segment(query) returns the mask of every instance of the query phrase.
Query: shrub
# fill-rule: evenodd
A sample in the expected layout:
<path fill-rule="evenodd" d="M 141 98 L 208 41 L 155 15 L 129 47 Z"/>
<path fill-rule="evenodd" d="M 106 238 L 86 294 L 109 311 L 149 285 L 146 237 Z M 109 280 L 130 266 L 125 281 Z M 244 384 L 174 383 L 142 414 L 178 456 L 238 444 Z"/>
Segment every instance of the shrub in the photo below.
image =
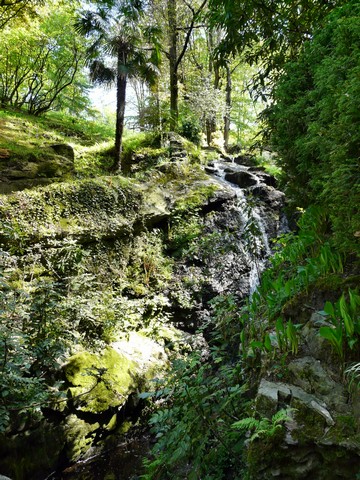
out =
<path fill-rule="evenodd" d="M 197 145 L 199 145 L 201 140 L 201 127 L 198 121 L 193 119 L 186 119 L 182 121 L 179 131 L 180 135 L 184 137 Z"/>
<path fill-rule="evenodd" d="M 360 64 L 360 6 L 358 1 L 352 1 L 330 14 L 325 28 L 315 34 L 312 40 L 306 44 L 302 53 L 297 60 L 286 65 L 284 73 L 275 90 L 275 104 L 267 110 L 267 118 L 270 125 L 272 142 L 279 155 L 279 163 L 283 169 L 283 185 L 295 204 L 304 207 L 313 203 L 320 204 L 329 217 L 332 230 L 338 246 L 345 252 L 358 252 L 358 239 L 360 228 L 360 217 L 358 209 L 360 197 L 360 187 L 358 181 L 358 158 L 360 146 L 360 88 L 359 84 Z"/>

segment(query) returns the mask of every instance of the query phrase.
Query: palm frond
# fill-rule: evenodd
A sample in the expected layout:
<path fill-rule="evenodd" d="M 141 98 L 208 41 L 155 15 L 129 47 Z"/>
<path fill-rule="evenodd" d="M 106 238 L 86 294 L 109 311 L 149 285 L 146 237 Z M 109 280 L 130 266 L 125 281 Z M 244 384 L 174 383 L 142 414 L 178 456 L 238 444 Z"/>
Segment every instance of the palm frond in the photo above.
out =
<path fill-rule="evenodd" d="M 89 46 L 88 47 L 86 51 L 86 62 L 89 67 L 94 60 L 94 59 L 98 58 L 102 51 L 103 47 L 103 38 L 99 37 Z"/>
<path fill-rule="evenodd" d="M 93 83 L 101 85 L 110 85 L 114 83 L 116 79 L 116 72 L 113 68 L 106 66 L 102 60 L 94 60 L 90 66 L 90 78 Z"/>
<path fill-rule="evenodd" d="M 114 56 L 118 56 L 118 53 L 121 52 L 127 56 L 132 53 L 134 46 L 132 41 L 125 35 L 119 34 L 112 37 L 107 43 L 105 51 L 109 55 Z"/>
<path fill-rule="evenodd" d="M 104 34 L 107 30 L 108 27 L 106 10 L 100 9 L 96 12 L 90 11 L 86 11 L 76 20 L 75 25 L 75 30 L 80 34 L 86 37 L 91 36 L 95 34 Z"/>

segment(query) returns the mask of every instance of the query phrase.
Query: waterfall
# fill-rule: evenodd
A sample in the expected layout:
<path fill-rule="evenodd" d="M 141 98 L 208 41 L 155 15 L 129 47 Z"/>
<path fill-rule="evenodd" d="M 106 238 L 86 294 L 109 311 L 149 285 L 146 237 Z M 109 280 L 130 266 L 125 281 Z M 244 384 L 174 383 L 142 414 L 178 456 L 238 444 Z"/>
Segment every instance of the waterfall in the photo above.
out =
<path fill-rule="evenodd" d="M 269 237 L 266 230 L 266 225 L 261 213 L 259 206 L 252 202 L 246 194 L 246 189 L 239 186 L 226 178 L 226 173 L 247 172 L 254 180 L 253 188 L 261 185 L 261 179 L 254 172 L 250 172 L 250 167 L 233 163 L 227 163 L 220 161 L 212 162 L 212 175 L 220 184 L 229 188 L 235 193 L 236 199 L 236 208 L 239 214 L 243 224 L 242 241 L 242 245 L 250 265 L 249 282 L 249 295 L 251 296 L 255 291 L 260 280 L 260 276 L 266 265 L 268 259 L 272 252 L 269 243 Z"/>

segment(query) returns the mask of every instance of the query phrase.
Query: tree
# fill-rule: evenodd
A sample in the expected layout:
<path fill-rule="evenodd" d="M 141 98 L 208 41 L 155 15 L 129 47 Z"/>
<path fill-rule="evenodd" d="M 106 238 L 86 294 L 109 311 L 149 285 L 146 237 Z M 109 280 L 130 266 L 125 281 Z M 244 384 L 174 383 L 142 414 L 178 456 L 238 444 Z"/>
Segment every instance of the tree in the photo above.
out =
<path fill-rule="evenodd" d="M 257 63 L 260 67 L 255 79 L 258 90 L 262 91 L 269 82 L 273 84 L 282 68 L 287 61 L 296 57 L 305 41 L 310 38 L 314 30 L 322 25 L 325 17 L 335 6 L 343 4 L 347 0 L 285 0 L 277 1 L 269 0 L 251 1 L 235 0 L 231 1 L 215 0 L 209 0 L 210 23 L 224 29 L 225 35 L 218 49 L 219 56 L 227 58 L 228 54 L 243 53 L 250 64 Z"/>
<path fill-rule="evenodd" d="M 194 85 L 192 92 L 189 93 L 189 102 L 193 111 L 199 116 L 203 126 L 203 130 L 206 131 L 208 145 L 211 144 L 212 125 L 216 124 L 216 121 L 224 117 L 226 109 L 226 107 L 222 92 L 218 89 L 216 89 L 211 85 L 209 76 L 196 87 Z"/>
<path fill-rule="evenodd" d="M 0 30 L 4 28 L 10 22 L 15 19 L 23 19 L 26 14 L 33 13 L 35 12 L 35 8 L 41 5 L 44 2 L 41 0 L 0 0 Z"/>
<path fill-rule="evenodd" d="M 150 82 L 154 80 L 160 60 L 157 48 L 146 47 L 144 42 L 152 37 L 153 29 L 142 28 L 141 21 L 143 13 L 143 6 L 140 0 L 115 0 L 108 2 L 98 2 L 95 10 L 85 11 L 76 23 L 78 31 L 91 39 L 91 44 L 88 50 L 88 54 L 91 80 L 95 83 L 102 84 L 116 84 L 116 119 L 115 142 L 115 155 L 114 170 L 118 172 L 121 168 L 122 139 L 124 128 L 124 120 L 127 82 L 129 76 L 138 76 L 146 79 Z M 115 58 L 115 64 L 111 61 Z"/>
<path fill-rule="evenodd" d="M 253 99 L 251 93 L 252 78 L 256 73 L 256 68 L 250 66 L 244 61 L 238 59 L 228 63 L 228 65 L 231 81 L 231 88 L 229 94 L 230 98 L 227 102 L 227 114 L 229 117 L 233 132 L 229 131 L 229 137 L 238 145 L 243 147 L 251 143 L 258 132 L 258 126 L 257 115 L 264 109 L 265 105 L 259 98 Z"/>
<path fill-rule="evenodd" d="M 0 42 L 2 46 L 0 53 L 0 103 L 2 107 L 12 106 L 18 108 L 25 108 L 30 113 L 37 115 L 58 107 L 61 99 L 68 88 L 73 84 L 73 92 L 77 98 L 86 96 L 84 83 L 80 79 L 81 75 L 80 66 L 84 59 L 84 50 L 81 43 L 73 30 L 63 28 L 64 23 L 71 24 L 74 12 L 72 8 L 53 2 L 51 7 L 42 7 L 39 11 L 39 16 L 33 19 L 30 29 L 28 24 L 7 26 L 0 33 Z"/>
<path fill-rule="evenodd" d="M 186 34 L 182 46 L 178 55 L 176 54 L 177 50 L 177 36 L 178 34 L 175 28 L 175 35 L 171 36 L 169 55 L 170 71 L 170 113 L 171 129 L 175 129 L 177 125 L 178 113 L 178 70 L 184 56 L 189 45 L 190 37 L 203 10 L 207 3 L 207 0 L 203 0 L 197 8 L 194 8 L 191 4 L 184 1 L 191 13 L 191 17 L 189 25 L 186 28 Z M 169 3 L 174 4 L 176 9 L 176 0 L 169 0 Z M 169 16 L 169 26 L 170 24 L 170 14 Z"/>
<path fill-rule="evenodd" d="M 163 25 L 166 33 L 166 38 L 168 45 L 167 49 L 163 47 L 162 50 L 169 62 L 169 78 L 170 100 L 170 130 L 175 130 L 178 124 L 179 108 L 179 69 L 190 44 L 190 38 L 203 11 L 206 5 L 208 0 L 202 0 L 200 4 L 193 5 L 194 2 L 189 2 L 186 0 L 166 0 L 165 11 L 162 11 L 163 4 L 155 8 L 156 14 L 164 14 L 167 20 L 167 25 Z"/>

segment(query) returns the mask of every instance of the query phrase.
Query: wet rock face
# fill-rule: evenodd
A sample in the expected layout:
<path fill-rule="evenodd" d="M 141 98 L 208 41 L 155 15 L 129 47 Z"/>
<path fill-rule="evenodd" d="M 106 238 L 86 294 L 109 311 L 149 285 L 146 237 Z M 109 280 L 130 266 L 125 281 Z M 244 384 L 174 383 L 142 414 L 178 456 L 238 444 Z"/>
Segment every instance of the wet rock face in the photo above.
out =
<path fill-rule="evenodd" d="M 255 165 L 255 158 L 253 155 L 247 154 L 238 154 L 233 157 L 233 161 L 235 164 L 247 166 L 251 167 Z"/>
<path fill-rule="evenodd" d="M 240 171 L 236 172 L 232 172 L 226 173 L 225 178 L 228 181 L 237 185 L 241 188 L 246 188 L 251 186 L 255 186 L 258 182 L 258 180 L 256 176 L 246 171 Z"/>
<path fill-rule="evenodd" d="M 197 242 L 193 251 L 182 264 L 178 265 L 174 273 L 174 286 L 169 293 L 175 325 L 188 331 L 195 331 L 210 315 L 208 301 L 219 295 L 233 295 L 238 303 L 248 295 L 258 274 L 255 267 L 256 262 L 260 270 L 264 267 L 267 257 L 270 253 L 269 242 L 280 234 L 282 226 L 282 211 L 284 194 L 261 182 L 261 177 L 248 171 L 246 166 L 231 165 L 221 163 L 222 173 L 219 169 L 219 162 L 213 162 L 211 169 L 211 175 L 215 171 L 214 179 L 220 176 L 218 189 L 203 208 L 203 232 Z M 185 291 L 179 291 L 178 286 L 187 283 L 182 280 L 187 278 L 191 286 Z M 257 188 L 264 190 L 263 196 L 257 195 Z M 191 300 L 182 306 L 184 297 Z M 251 204 L 246 201 L 251 194 Z M 222 174 L 225 179 L 225 185 L 221 179 Z M 271 179 L 267 182 L 274 183 Z"/>
<path fill-rule="evenodd" d="M 264 167 L 259 166 L 261 167 L 252 167 L 248 168 L 248 171 L 251 172 L 257 176 L 259 180 L 259 183 L 262 183 L 272 187 L 276 188 L 277 184 L 276 178 L 272 175 L 266 172 L 264 168 Z"/>
<path fill-rule="evenodd" d="M 252 194 L 257 197 L 267 205 L 271 208 L 279 210 L 283 207 L 285 197 L 284 193 L 272 187 L 265 184 L 261 184 L 250 190 Z"/>

